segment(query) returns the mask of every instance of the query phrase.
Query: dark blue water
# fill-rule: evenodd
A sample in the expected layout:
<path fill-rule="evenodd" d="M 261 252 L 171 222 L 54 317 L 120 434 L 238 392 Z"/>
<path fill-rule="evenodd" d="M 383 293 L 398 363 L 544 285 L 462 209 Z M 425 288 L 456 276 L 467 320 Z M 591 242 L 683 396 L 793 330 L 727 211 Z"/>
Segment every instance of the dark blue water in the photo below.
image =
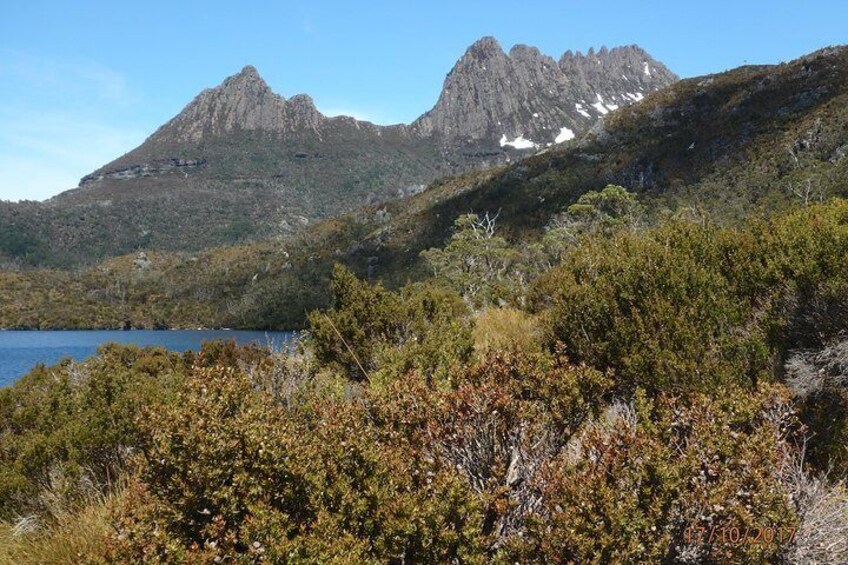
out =
<path fill-rule="evenodd" d="M 38 363 L 49 365 L 54 364 L 66 357 L 82 360 L 94 354 L 99 346 L 109 342 L 146 346 L 150 345 L 161 346 L 174 351 L 197 350 L 204 341 L 233 340 L 240 344 L 269 345 L 274 348 L 284 348 L 294 337 L 293 332 L 274 332 L 231 330 L 136 330 L 128 331 L 106 330 L 84 331 L 0 331 L 0 387 L 9 385 L 22 376 Z"/>

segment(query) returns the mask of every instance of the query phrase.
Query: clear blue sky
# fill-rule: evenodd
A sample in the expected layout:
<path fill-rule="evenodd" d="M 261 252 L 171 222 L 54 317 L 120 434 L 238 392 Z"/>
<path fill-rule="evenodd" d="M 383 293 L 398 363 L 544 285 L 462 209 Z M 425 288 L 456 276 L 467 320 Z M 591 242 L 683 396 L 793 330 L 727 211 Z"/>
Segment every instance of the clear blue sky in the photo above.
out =
<path fill-rule="evenodd" d="M 410 121 L 434 105 L 445 75 L 468 45 L 483 35 L 495 35 L 506 49 L 517 43 L 529 44 L 556 58 L 564 51 L 637 43 L 683 77 L 720 71 L 747 63 L 778 63 L 827 45 L 848 42 L 848 3 L 843 0 L 809 1 L 764 0 L 660 1 L 447 1 L 323 2 L 179 1 L 3 1 L 0 7 L 0 200 L 42 199 L 76 185 L 80 177 L 134 147 L 205 88 L 212 85 L 252 63 L 275 91 L 287 97 L 308 92 L 324 114 L 347 113 L 383 124 Z"/>

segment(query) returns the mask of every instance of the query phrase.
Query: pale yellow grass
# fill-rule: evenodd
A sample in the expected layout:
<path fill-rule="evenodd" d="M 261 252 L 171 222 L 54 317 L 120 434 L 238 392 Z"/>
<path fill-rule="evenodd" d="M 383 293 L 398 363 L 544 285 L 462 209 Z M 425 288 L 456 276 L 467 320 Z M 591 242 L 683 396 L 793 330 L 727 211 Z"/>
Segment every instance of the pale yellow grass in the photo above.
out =
<path fill-rule="evenodd" d="M 50 518 L 49 523 L 43 524 L 34 521 L 14 523 L 0 522 L 0 565 L 72 565 L 104 563 L 103 550 L 110 529 L 109 514 L 110 508 L 115 502 L 115 497 L 94 500 L 77 513 L 66 513 Z"/>
<path fill-rule="evenodd" d="M 512 308 L 489 308 L 478 315 L 473 332 L 475 352 L 479 358 L 483 358 L 489 353 L 496 350 L 529 353 L 541 351 L 541 331 L 536 318 L 529 314 L 520 310 Z"/>

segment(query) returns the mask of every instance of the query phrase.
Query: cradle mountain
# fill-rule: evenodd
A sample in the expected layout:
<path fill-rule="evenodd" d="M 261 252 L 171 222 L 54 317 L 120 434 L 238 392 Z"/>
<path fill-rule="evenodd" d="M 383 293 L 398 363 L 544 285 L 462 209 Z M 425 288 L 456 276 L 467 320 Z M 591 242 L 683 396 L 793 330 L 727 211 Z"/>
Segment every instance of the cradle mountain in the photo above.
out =
<path fill-rule="evenodd" d="M 306 94 L 286 98 L 272 91 L 254 67 L 247 66 L 212 89 L 204 90 L 179 113 L 135 149 L 83 177 L 78 186 L 44 202 L 0 203 L 0 261 L 22 265 L 73 266 L 141 249 L 194 250 L 266 238 L 284 237 L 320 219 L 331 217 L 362 205 L 414 194 L 439 177 L 504 164 L 584 134 L 611 111 L 634 102 L 674 82 L 678 77 L 636 45 L 591 51 L 586 54 L 567 52 L 557 61 L 534 48 L 518 44 L 506 52 L 494 38 L 484 37 L 470 46 L 448 74 L 436 105 L 412 123 L 382 126 L 344 116 L 324 116 Z"/>

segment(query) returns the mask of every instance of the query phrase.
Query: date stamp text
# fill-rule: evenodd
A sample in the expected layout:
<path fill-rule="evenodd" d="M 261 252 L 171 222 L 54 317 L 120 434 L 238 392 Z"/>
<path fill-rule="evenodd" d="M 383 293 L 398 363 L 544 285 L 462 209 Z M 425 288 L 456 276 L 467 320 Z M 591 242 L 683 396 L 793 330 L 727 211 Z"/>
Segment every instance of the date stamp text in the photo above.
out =
<path fill-rule="evenodd" d="M 716 526 L 690 526 L 685 529 L 684 538 L 687 544 L 756 544 L 789 543 L 793 541 L 796 531 L 795 527 L 762 527 L 754 526 L 738 527 Z"/>

